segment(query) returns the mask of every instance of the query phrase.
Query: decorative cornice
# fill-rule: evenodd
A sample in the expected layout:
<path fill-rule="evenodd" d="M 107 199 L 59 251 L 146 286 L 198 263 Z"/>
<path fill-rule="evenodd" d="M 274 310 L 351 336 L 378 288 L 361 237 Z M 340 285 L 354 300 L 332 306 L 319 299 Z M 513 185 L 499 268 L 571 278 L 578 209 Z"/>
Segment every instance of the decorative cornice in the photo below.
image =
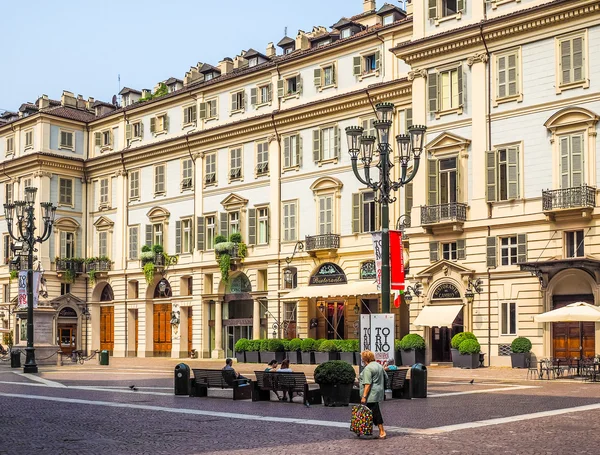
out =
<path fill-rule="evenodd" d="M 52 178 L 52 173 L 48 171 L 44 171 L 40 170 L 34 172 L 33 175 L 34 178 L 39 177 L 45 177 Z"/>
<path fill-rule="evenodd" d="M 412 81 L 417 78 L 421 77 L 425 79 L 427 78 L 427 70 L 425 69 L 415 69 L 413 70 L 408 72 L 408 81 Z"/>
<path fill-rule="evenodd" d="M 483 52 L 479 52 L 467 58 L 467 63 L 469 67 L 473 66 L 476 63 L 487 63 L 489 59 L 487 53 Z"/>

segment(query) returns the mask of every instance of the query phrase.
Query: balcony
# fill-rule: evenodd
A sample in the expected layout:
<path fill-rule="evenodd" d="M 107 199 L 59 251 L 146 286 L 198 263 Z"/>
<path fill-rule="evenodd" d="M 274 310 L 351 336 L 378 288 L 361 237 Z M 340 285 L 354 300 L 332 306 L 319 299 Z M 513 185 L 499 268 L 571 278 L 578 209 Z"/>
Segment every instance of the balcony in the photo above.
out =
<path fill-rule="evenodd" d="M 220 265 L 221 261 L 221 257 L 224 255 L 228 255 L 229 257 L 230 270 L 233 271 L 237 270 L 237 268 L 241 263 L 246 256 L 247 250 L 247 245 L 243 242 L 222 242 L 215 245 L 215 259 Z"/>
<path fill-rule="evenodd" d="M 578 187 L 542 191 L 542 202 L 543 210 L 549 220 L 554 220 L 558 217 L 565 218 L 578 217 L 591 218 L 591 214 L 595 206 L 596 194 L 596 188 L 588 185 L 583 185 Z"/>
<path fill-rule="evenodd" d="M 340 235 L 336 234 L 322 234 L 324 235 L 306 236 L 305 239 L 305 250 L 312 256 L 316 256 L 321 253 L 325 253 L 330 256 L 334 255 L 337 250 L 340 246 Z"/>
<path fill-rule="evenodd" d="M 451 203 L 428 206 L 421 206 L 421 225 L 427 229 L 433 231 L 449 230 L 456 231 L 462 231 L 462 226 L 466 220 L 467 204 L 454 202 L 455 203 Z"/>
<path fill-rule="evenodd" d="M 70 271 L 74 273 L 79 274 L 83 273 L 84 269 L 84 263 L 82 259 L 61 258 L 56 260 L 56 272 L 65 272 Z"/>

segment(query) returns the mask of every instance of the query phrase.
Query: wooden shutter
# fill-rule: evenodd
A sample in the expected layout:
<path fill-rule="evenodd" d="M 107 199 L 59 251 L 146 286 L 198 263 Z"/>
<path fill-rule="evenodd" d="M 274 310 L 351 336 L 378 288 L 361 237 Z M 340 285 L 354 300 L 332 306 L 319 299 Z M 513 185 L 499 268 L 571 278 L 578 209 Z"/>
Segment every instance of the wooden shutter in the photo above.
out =
<path fill-rule="evenodd" d="M 352 193 L 352 231 L 354 234 L 361 233 L 361 225 L 360 221 L 361 207 L 361 193 Z"/>
<path fill-rule="evenodd" d="M 322 72 L 320 68 L 314 70 L 314 83 L 315 87 L 320 88 L 322 85 Z"/>
<path fill-rule="evenodd" d="M 156 131 L 156 119 L 155 117 L 151 117 L 150 120 L 150 131 L 151 133 L 155 133 Z"/>
<path fill-rule="evenodd" d="M 438 74 L 436 73 L 430 73 L 428 76 L 428 89 L 429 111 L 432 112 L 436 112 L 438 109 L 438 88 L 437 90 Z"/>
<path fill-rule="evenodd" d="M 457 0 L 457 11 L 462 12 L 466 11 L 465 10 L 465 6 L 466 4 L 465 0 Z"/>
<path fill-rule="evenodd" d="M 497 159 L 496 161 L 497 153 L 494 149 L 491 151 L 486 151 L 486 174 L 487 196 L 487 202 L 493 202 L 497 201 L 497 187 L 496 183 L 497 167 Z"/>
<path fill-rule="evenodd" d="M 362 72 L 362 57 L 360 56 L 356 56 L 354 57 L 353 58 L 353 76 L 360 76 Z"/>
<path fill-rule="evenodd" d="M 181 254 L 182 250 L 182 244 L 181 246 L 182 240 L 182 233 L 181 222 L 179 219 L 177 222 L 176 220 L 175 246 L 176 254 Z"/>
<path fill-rule="evenodd" d="M 268 207 L 266 209 L 267 214 L 266 229 L 266 239 L 267 245 L 270 241 L 270 222 L 271 224 L 270 211 Z"/>
<path fill-rule="evenodd" d="M 302 92 L 302 79 L 300 75 L 297 75 L 296 78 L 296 90 L 298 94 L 301 94 Z"/>
<path fill-rule="evenodd" d="M 376 51 L 375 54 L 375 66 L 376 70 L 380 70 L 381 66 L 381 53 L 380 51 Z"/>
<path fill-rule="evenodd" d="M 428 205 L 432 206 L 437 205 L 438 197 L 438 160 L 428 160 Z"/>
<path fill-rule="evenodd" d="M 258 91 L 256 87 L 255 88 L 251 88 L 251 105 L 254 106 L 257 104 L 257 95 Z"/>
<path fill-rule="evenodd" d="M 457 239 L 456 243 L 457 247 L 457 259 L 460 260 L 465 260 L 466 258 L 466 240 L 464 239 Z"/>
<path fill-rule="evenodd" d="M 507 56 L 507 74 L 508 92 L 508 96 L 513 96 L 517 95 L 518 91 L 518 61 L 517 54 L 516 52 Z"/>
<path fill-rule="evenodd" d="M 62 231 L 60 233 L 60 256 L 61 258 L 65 258 L 66 256 L 66 232 Z"/>
<path fill-rule="evenodd" d="M 231 95 L 231 111 L 236 111 L 239 109 L 237 101 L 237 94 L 235 93 Z"/>
<path fill-rule="evenodd" d="M 431 19 L 435 19 L 437 16 L 437 0 L 428 0 L 428 18 Z"/>
<path fill-rule="evenodd" d="M 285 94 L 285 80 L 281 79 L 277 81 L 277 88 L 278 98 L 282 98 Z"/>
<path fill-rule="evenodd" d="M 252 208 L 248 210 L 248 245 L 256 245 L 256 209 Z"/>
<path fill-rule="evenodd" d="M 572 40 L 572 61 L 573 77 L 573 81 L 580 81 L 584 79 L 584 66 L 583 37 L 577 37 Z"/>
<path fill-rule="evenodd" d="M 564 136 L 560 138 L 559 146 L 560 150 L 560 166 L 561 184 L 561 188 L 564 189 L 569 188 L 570 184 L 569 161 L 569 136 Z"/>
<path fill-rule="evenodd" d="M 497 58 L 497 72 L 496 77 L 497 83 L 498 97 L 502 98 L 506 97 L 507 93 L 507 68 L 506 70 L 507 56 L 502 56 Z"/>
<path fill-rule="evenodd" d="M 331 67 L 332 79 L 332 84 L 334 84 L 334 86 L 337 82 L 336 65 L 336 63 L 333 63 Z"/>
<path fill-rule="evenodd" d="M 205 218 L 198 215 L 197 220 L 197 250 L 202 251 L 205 249 Z"/>
<path fill-rule="evenodd" d="M 126 124 L 126 140 L 131 140 L 132 138 L 132 125 L 130 124 Z"/>
<path fill-rule="evenodd" d="M 409 134 L 409 128 L 413 126 L 413 112 L 412 108 L 408 108 L 405 112 L 405 134 Z"/>
<path fill-rule="evenodd" d="M 561 84 L 567 84 L 572 82 L 571 77 L 571 40 L 566 39 L 560 42 L 560 51 L 561 55 L 560 62 L 560 69 L 562 77 Z"/>
<path fill-rule="evenodd" d="M 169 117 L 168 115 L 164 115 L 163 127 L 163 131 L 164 131 L 168 132 L 169 128 Z"/>
<path fill-rule="evenodd" d="M 220 213 L 220 235 L 221 235 L 227 238 L 228 236 L 228 213 L 226 212 L 222 212 L 224 213 Z"/>
<path fill-rule="evenodd" d="M 459 92 L 458 93 L 458 107 L 463 106 L 464 104 L 464 94 L 463 79 L 463 75 L 462 64 L 457 67 L 457 83 Z"/>
<path fill-rule="evenodd" d="M 296 164 L 301 167 L 302 165 L 302 138 L 299 134 L 294 137 L 296 141 Z"/>
<path fill-rule="evenodd" d="M 508 199 L 515 199 L 519 197 L 519 166 L 518 147 L 511 147 L 507 149 L 508 171 Z"/>
<path fill-rule="evenodd" d="M 199 117 L 200 119 L 204 119 L 207 118 L 207 103 L 205 102 L 201 102 L 200 105 Z"/>
<path fill-rule="evenodd" d="M 191 108 L 189 121 L 192 123 L 196 122 L 197 120 L 197 107 L 196 105 L 192 105 Z"/>
<path fill-rule="evenodd" d="M 273 84 L 271 83 L 269 83 L 267 87 L 267 102 L 271 102 L 272 100 L 272 94 Z"/>
<path fill-rule="evenodd" d="M 497 240 L 496 237 L 491 236 L 486 238 L 486 262 L 487 268 L 496 268 L 496 257 L 497 251 L 496 244 Z"/>
<path fill-rule="evenodd" d="M 140 138 L 143 138 L 144 134 L 144 125 L 143 121 L 140 120 L 139 124 L 139 128 Z"/>
<path fill-rule="evenodd" d="M 517 237 L 517 262 L 519 263 L 523 263 L 527 261 L 527 234 L 518 234 Z"/>
<path fill-rule="evenodd" d="M 583 166 L 584 162 L 583 153 L 583 135 L 571 135 L 571 148 L 570 152 L 571 156 L 571 183 L 572 187 L 580 187 L 584 183 L 583 172 Z"/>
<path fill-rule="evenodd" d="M 319 129 L 315 129 L 314 131 L 313 129 L 313 161 L 315 162 L 319 162 L 320 160 L 321 134 Z"/>
<path fill-rule="evenodd" d="M 144 228 L 146 229 L 145 236 L 145 245 L 149 246 L 150 247 L 152 246 L 153 228 L 154 227 L 150 224 L 149 224 Z"/>
<path fill-rule="evenodd" d="M 336 125 L 334 128 L 334 155 L 338 160 L 340 159 L 341 151 L 341 135 L 339 126 Z"/>
<path fill-rule="evenodd" d="M 183 109 L 183 123 L 186 124 L 190 123 L 190 121 L 188 113 L 188 108 L 186 107 L 184 108 Z"/>
<path fill-rule="evenodd" d="M 439 242 L 429 242 L 429 252 L 430 262 L 437 262 L 439 259 Z"/>
<path fill-rule="evenodd" d="M 95 132 L 97 133 L 94 133 L 95 146 L 101 146 L 101 133 L 99 132 Z"/>
<path fill-rule="evenodd" d="M 404 213 L 408 216 L 410 217 L 412 208 L 413 206 L 413 183 L 411 182 L 404 186 L 405 194 L 405 200 Z"/>
<path fill-rule="evenodd" d="M 291 136 L 290 138 L 289 136 L 284 138 L 284 168 L 290 167 L 291 165 L 291 150 L 290 146 Z"/>

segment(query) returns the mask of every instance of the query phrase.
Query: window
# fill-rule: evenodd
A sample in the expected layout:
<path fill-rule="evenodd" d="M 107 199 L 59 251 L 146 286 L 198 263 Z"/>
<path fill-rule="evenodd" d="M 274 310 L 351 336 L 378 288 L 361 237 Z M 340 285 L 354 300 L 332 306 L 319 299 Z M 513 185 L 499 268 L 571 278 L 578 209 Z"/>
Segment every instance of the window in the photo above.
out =
<path fill-rule="evenodd" d="M 72 258 L 76 256 L 75 251 L 75 234 L 72 232 L 59 231 L 60 255 L 61 258 Z"/>
<path fill-rule="evenodd" d="M 197 107 L 194 103 L 194 105 L 187 106 L 183 108 L 183 122 L 184 126 L 186 125 L 195 124 L 197 120 Z"/>
<path fill-rule="evenodd" d="M 228 215 L 228 234 L 230 235 L 234 233 L 240 232 L 240 213 L 236 211 L 234 212 L 229 212 Z"/>
<path fill-rule="evenodd" d="M 386 25 L 392 24 L 394 21 L 394 15 L 392 14 L 390 14 L 383 17 L 383 23 L 384 27 Z"/>
<path fill-rule="evenodd" d="M 100 190 L 100 205 L 99 207 L 100 209 L 109 207 L 109 190 L 110 184 L 109 186 L 110 181 L 109 178 L 103 178 L 99 180 Z"/>
<path fill-rule="evenodd" d="M 162 223 L 157 223 L 152 225 L 152 235 L 153 245 L 163 245 L 163 227 Z"/>
<path fill-rule="evenodd" d="M 110 148 L 112 144 L 113 135 L 112 131 L 108 129 L 100 132 L 95 132 L 94 135 L 95 140 L 94 142 L 95 146 L 100 147 L 101 151 Z"/>
<path fill-rule="evenodd" d="M 332 160 L 340 157 L 340 134 L 339 129 L 336 125 L 335 127 L 328 127 L 313 131 L 313 157 L 315 162 Z"/>
<path fill-rule="evenodd" d="M 129 197 L 131 200 L 140 199 L 139 188 L 139 181 L 140 171 L 136 170 L 129 173 Z"/>
<path fill-rule="evenodd" d="M 141 120 L 126 125 L 126 139 L 129 143 L 135 140 L 141 140 L 143 137 L 143 124 Z"/>
<path fill-rule="evenodd" d="M 267 244 L 269 240 L 268 238 L 269 216 L 269 212 L 267 207 L 257 208 L 258 226 L 258 244 Z"/>
<path fill-rule="evenodd" d="M 329 234 L 333 233 L 333 195 L 320 196 L 318 200 L 319 205 L 318 222 L 319 235 Z"/>
<path fill-rule="evenodd" d="M 559 58 L 559 86 L 568 86 L 572 84 L 579 86 L 586 81 L 585 54 L 585 34 L 578 34 L 578 35 L 560 38 L 558 38 Z"/>
<path fill-rule="evenodd" d="M 465 9 L 465 0 L 428 0 L 428 18 L 436 20 L 436 25 L 439 20 L 443 18 L 449 17 L 453 17 L 462 13 Z"/>
<path fill-rule="evenodd" d="M 501 238 L 501 265 L 505 266 L 517 264 L 518 260 L 517 240 L 517 236 L 507 237 Z"/>
<path fill-rule="evenodd" d="M 59 204 L 62 205 L 73 206 L 73 179 L 59 178 Z"/>
<path fill-rule="evenodd" d="M 457 182 L 457 157 L 429 161 L 429 183 L 428 205 L 448 204 L 457 202 L 457 195 L 458 191 Z"/>
<path fill-rule="evenodd" d="M 62 148 L 72 150 L 74 149 L 73 140 L 74 132 L 64 131 L 60 130 L 60 141 L 59 148 Z"/>
<path fill-rule="evenodd" d="M 410 227 L 410 219 L 411 213 L 413 206 L 413 182 L 404 185 L 405 194 L 404 192 L 404 214 L 409 218 L 404 222 L 408 224 L 407 226 L 405 223 L 405 227 Z"/>
<path fill-rule="evenodd" d="M 164 133 L 168 132 L 169 126 L 169 119 L 167 114 L 160 114 L 150 119 L 150 129 L 151 133 L 158 134 Z"/>
<path fill-rule="evenodd" d="M 268 84 L 260 85 L 257 87 L 251 89 L 251 104 L 254 106 L 260 106 L 271 102 L 272 94 L 272 84 L 270 83 Z"/>
<path fill-rule="evenodd" d="M 296 321 L 297 309 L 297 303 L 295 302 L 284 302 L 284 321 L 289 322 L 294 322 Z"/>
<path fill-rule="evenodd" d="M 33 130 L 30 130 L 25 132 L 25 150 L 33 148 Z"/>
<path fill-rule="evenodd" d="M 286 267 L 284 270 L 283 280 L 284 284 L 284 289 L 295 289 L 297 286 L 297 269 L 294 267 Z"/>
<path fill-rule="evenodd" d="M 582 133 L 559 136 L 560 160 L 559 165 L 561 178 L 560 183 L 562 189 L 580 187 L 584 182 L 584 165 L 583 144 L 584 138 Z"/>
<path fill-rule="evenodd" d="M 324 68 L 323 69 L 323 74 L 324 86 L 328 86 L 333 84 L 334 83 L 333 74 L 333 66 L 329 66 Z"/>
<path fill-rule="evenodd" d="M 6 138 L 6 146 L 5 153 L 6 155 L 13 154 L 14 152 L 14 137 L 11 136 Z"/>
<path fill-rule="evenodd" d="M 129 228 L 129 259 L 135 260 L 139 258 L 139 226 L 134 226 Z"/>
<path fill-rule="evenodd" d="M 428 85 L 429 107 L 430 112 L 441 112 L 459 110 L 463 105 L 463 76 L 462 67 L 458 66 L 453 68 L 442 70 L 435 74 L 430 74 L 428 78 Z"/>
<path fill-rule="evenodd" d="M 381 52 L 377 51 L 361 56 L 354 57 L 353 62 L 353 75 L 358 76 L 374 73 L 380 69 L 380 53 Z"/>
<path fill-rule="evenodd" d="M 257 164 L 256 171 L 257 175 L 267 175 L 269 168 L 269 157 L 268 142 L 258 142 L 257 145 Z"/>
<path fill-rule="evenodd" d="M 317 89 L 321 90 L 328 87 L 335 86 L 336 82 L 336 72 L 335 63 L 331 63 L 321 67 L 314 70 L 314 84 Z"/>
<path fill-rule="evenodd" d="M 565 232 L 565 236 L 566 258 L 584 257 L 584 233 L 582 229 L 578 231 Z"/>
<path fill-rule="evenodd" d="M 253 67 L 258 65 L 258 58 L 256 57 L 252 58 L 250 58 L 248 64 L 249 67 Z"/>
<path fill-rule="evenodd" d="M 110 147 L 111 143 L 112 143 L 111 138 L 112 133 L 111 132 L 110 130 L 107 130 L 102 133 L 102 146 L 105 147 Z"/>
<path fill-rule="evenodd" d="M 214 73 L 210 72 L 211 73 L 206 73 L 204 76 L 204 80 L 207 81 L 212 80 L 214 77 Z"/>
<path fill-rule="evenodd" d="M 371 117 L 366 119 L 361 119 L 361 125 L 363 129 L 363 136 L 370 136 L 377 137 L 376 132 L 374 126 L 374 122 L 376 119 L 375 117 Z"/>
<path fill-rule="evenodd" d="M 193 189 L 193 162 L 191 158 L 186 158 L 181 161 L 182 170 L 181 185 L 181 189 L 184 190 Z"/>
<path fill-rule="evenodd" d="M 292 53 L 294 49 L 292 47 L 288 47 L 284 49 L 284 55 L 290 54 Z"/>
<path fill-rule="evenodd" d="M 192 221 L 189 219 L 185 219 L 181 221 L 182 231 L 182 253 L 191 253 L 193 248 L 192 241 Z"/>
<path fill-rule="evenodd" d="M 231 96 L 231 112 L 233 113 L 245 110 L 245 92 L 243 91 L 237 91 L 239 92 L 232 93 Z"/>
<path fill-rule="evenodd" d="M 501 302 L 501 335 L 516 335 L 516 322 L 517 318 L 516 303 L 514 302 Z"/>
<path fill-rule="evenodd" d="M 98 238 L 99 242 L 98 247 L 98 255 L 101 257 L 105 256 L 104 257 L 108 256 L 108 232 L 104 231 L 98 233 Z"/>
<path fill-rule="evenodd" d="M 5 203 L 8 204 L 12 203 L 13 201 L 13 183 L 8 183 L 6 184 L 5 185 Z"/>
<path fill-rule="evenodd" d="M 158 165 L 154 167 L 154 194 L 165 194 L 165 166 L 163 163 L 162 165 Z"/>
<path fill-rule="evenodd" d="M 242 175 L 242 148 L 235 148 L 230 150 L 230 180 L 241 179 Z"/>
<path fill-rule="evenodd" d="M 454 261 L 458 259 L 457 248 L 457 243 L 455 242 L 451 242 L 449 243 L 443 243 L 442 246 L 442 256 L 444 260 L 450 260 Z"/>
<path fill-rule="evenodd" d="M 486 152 L 487 168 L 487 200 L 490 202 L 511 200 L 520 197 L 520 186 L 519 182 L 520 178 L 519 165 L 519 146 L 509 146 Z"/>
<path fill-rule="evenodd" d="M 217 157 L 216 153 L 210 153 L 205 156 L 205 185 L 210 185 L 216 183 L 216 157 Z"/>
<path fill-rule="evenodd" d="M 296 226 L 297 214 L 297 201 L 293 201 L 289 202 L 282 202 L 283 218 L 283 242 L 296 241 L 297 239 L 297 230 Z"/>
<path fill-rule="evenodd" d="M 3 249 L 4 259 L 4 264 L 8 264 L 12 255 L 11 247 L 12 243 L 10 235 L 4 233 L 3 238 L 3 243 L 4 251 Z M 5 300 L 6 303 L 9 300 Z"/>
<path fill-rule="evenodd" d="M 284 169 L 287 169 L 295 167 L 300 166 L 301 156 L 301 138 L 299 134 L 290 136 L 284 137 L 284 156 L 283 165 Z"/>
<path fill-rule="evenodd" d="M 514 50 L 503 54 L 497 55 L 495 60 L 496 68 L 496 99 L 514 98 L 520 94 L 519 73 L 520 73 L 519 64 L 519 54 L 518 50 Z"/>
<path fill-rule="evenodd" d="M 365 233 L 377 230 L 378 222 L 378 216 L 374 192 L 368 191 L 370 192 L 354 193 L 352 196 L 352 229 L 353 233 Z"/>
<path fill-rule="evenodd" d="M 341 30 L 340 34 L 340 38 L 343 39 L 352 36 L 352 30 L 349 28 L 345 28 Z"/>
<path fill-rule="evenodd" d="M 206 226 L 206 250 L 210 250 L 214 249 L 214 240 L 216 233 L 215 216 L 208 216 L 205 218 Z"/>

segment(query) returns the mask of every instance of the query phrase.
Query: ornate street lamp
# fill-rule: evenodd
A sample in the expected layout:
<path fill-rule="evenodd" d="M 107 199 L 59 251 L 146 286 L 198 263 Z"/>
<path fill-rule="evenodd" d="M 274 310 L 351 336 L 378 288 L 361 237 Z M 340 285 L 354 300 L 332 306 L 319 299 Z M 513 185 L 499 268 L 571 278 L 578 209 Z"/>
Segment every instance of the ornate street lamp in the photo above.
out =
<path fill-rule="evenodd" d="M 393 151 L 389 142 L 390 129 L 393 122 L 394 108 L 393 103 L 380 103 L 376 105 L 377 119 L 373 124 L 378 138 L 371 136 L 363 136 L 363 128 L 354 126 L 346 128 L 346 132 L 350 156 L 354 173 L 359 182 L 373 190 L 375 194 L 375 201 L 381 205 L 382 234 L 382 264 L 381 271 L 382 311 L 387 314 L 390 310 L 390 276 L 389 253 L 389 204 L 396 201 L 393 192 L 412 181 L 418 172 L 421 154 L 423 150 L 423 142 L 426 126 L 414 125 L 409 128 L 409 134 L 401 134 L 396 136 L 401 172 L 399 180 L 393 180 L 391 174 L 394 165 L 390 157 Z M 372 167 L 374 148 L 376 139 L 378 143 L 379 162 Z M 371 171 L 379 173 L 379 178 L 375 181 L 371 176 Z M 409 164 L 414 159 L 412 170 L 407 176 Z M 358 161 L 359 157 L 362 164 L 362 176 L 359 169 Z"/>
<path fill-rule="evenodd" d="M 469 277 L 467 288 L 465 292 L 465 298 L 470 305 L 474 302 L 475 293 L 480 294 L 483 290 L 483 281 L 479 278 L 473 282 Z"/>
<path fill-rule="evenodd" d="M 421 292 L 422 286 L 420 283 L 417 283 L 413 286 L 407 286 L 404 295 L 405 300 L 408 302 L 412 301 L 413 297 L 412 293 L 413 294 L 417 297 L 421 296 L 422 290 Z"/>
<path fill-rule="evenodd" d="M 35 247 L 36 243 L 42 243 L 50 237 L 55 217 L 56 207 L 49 202 L 41 203 L 43 224 L 43 232 L 41 236 L 35 236 L 36 230 L 34 208 L 37 190 L 35 187 L 25 187 L 24 201 L 15 201 L 14 203 L 4 204 L 5 218 L 7 223 L 9 235 L 17 242 L 22 242 L 27 248 L 28 263 L 27 268 L 27 337 L 26 358 L 24 369 L 24 373 L 38 373 L 38 368 L 35 360 L 33 310 L 33 254 L 38 251 Z M 14 229 L 15 215 L 18 228 L 16 233 Z"/>

